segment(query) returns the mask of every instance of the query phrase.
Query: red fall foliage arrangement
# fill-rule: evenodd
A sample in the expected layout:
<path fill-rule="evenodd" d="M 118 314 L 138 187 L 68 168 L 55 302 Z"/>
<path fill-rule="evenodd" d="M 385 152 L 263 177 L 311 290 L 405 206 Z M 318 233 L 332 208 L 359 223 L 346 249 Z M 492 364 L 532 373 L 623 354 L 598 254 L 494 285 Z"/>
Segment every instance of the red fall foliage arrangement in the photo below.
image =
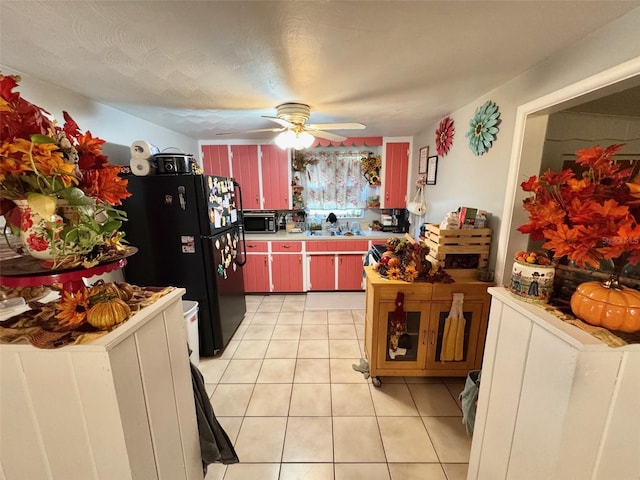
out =
<path fill-rule="evenodd" d="M 601 260 L 611 260 L 618 269 L 629 263 L 636 266 L 640 261 L 640 184 L 632 178 L 634 174 L 631 168 L 622 168 L 612 160 L 623 145 L 611 145 L 603 149 L 596 146 L 577 151 L 576 163 L 586 169 L 580 179 L 570 168 L 556 173 L 548 169 L 542 176 L 532 176 L 521 184 L 522 189 L 532 195 L 523 201 L 524 208 L 529 214 L 529 222 L 517 228 L 520 232 L 531 235 L 532 240 L 547 240 L 541 247 L 553 251 L 555 259 L 566 258 L 582 268 L 589 266 L 598 270 Z"/>
<path fill-rule="evenodd" d="M 127 215 L 114 208 L 131 195 L 127 190 L 127 180 L 119 177 L 120 167 L 109 163 L 108 158 L 102 152 L 103 140 L 92 135 L 90 131 L 82 133 L 78 125 L 67 112 L 63 112 L 64 124 L 60 127 L 46 110 L 27 101 L 15 90 L 21 77 L 0 74 L 0 214 L 4 215 L 14 235 L 21 238 L 27 253 L 50 252 L 55 264 L 62 257 L 75 256 L 74 262 L 89 266 L 94 264 L 111 249 L 121 250 L 120 241 L 124 235 L 119 230 Z M 34 228 L 36 213 L 42 221 Z"/>

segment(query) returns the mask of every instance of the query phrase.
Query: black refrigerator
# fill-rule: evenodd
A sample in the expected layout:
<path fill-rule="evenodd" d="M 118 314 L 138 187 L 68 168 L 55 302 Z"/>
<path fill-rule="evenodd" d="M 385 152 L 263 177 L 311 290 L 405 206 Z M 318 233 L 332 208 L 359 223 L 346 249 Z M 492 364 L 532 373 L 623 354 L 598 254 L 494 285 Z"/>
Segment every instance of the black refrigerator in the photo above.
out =
<path fill-rule="evenodd" d="M 126 260 L 125 275 L 128 282 L 140 286 L 173 286 L 186 288 L 184 299 L 198 302 L 199 352 L 201 356 L 212 356 L 225 347 L 246 313 L 243 271 L 242 267 L 246 261 L 246 249 L 242 227 L 242 201 L 240 185 L 232 179 L 205 175 L 175 174 L 176 175 L 128 176 L 128 190 L 132 195 L 122 203 L 129 219 L 123 226 L 126 242 L 139 249 L 137 253 Z"/>

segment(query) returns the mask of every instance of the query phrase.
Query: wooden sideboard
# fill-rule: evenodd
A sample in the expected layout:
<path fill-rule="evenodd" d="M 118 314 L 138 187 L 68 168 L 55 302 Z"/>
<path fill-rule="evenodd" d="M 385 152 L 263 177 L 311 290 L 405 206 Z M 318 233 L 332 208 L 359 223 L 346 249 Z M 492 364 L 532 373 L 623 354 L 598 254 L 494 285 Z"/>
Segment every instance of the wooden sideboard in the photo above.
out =
<path fill-rule="evenodd" d="M 0 344 L 0 471 L 9 480 L 72 479 L 95 480 L 101 479 L 138 480 L 147 479 L 202 480 L 203 476 L 182 306 L 183 289 L 176 289 L 133 316 L 119 327 L 93 342 L 48 350 L 38 349 L 28 344 Z"/>
<path fill-rule="evenodd" d="M 443 283 L 409 282 L 384 279 L 374 271 L 372 267 L 365 267 L 366 277 L 366 299 L 365 350 L 369 364 L 369 370 L 375 384 L 380 384 L 379 376 L 466 376 L 470 370 L 481 368 L 490 301 L 490 296 L 487 292 L 488 283 L 476 281 L 463 281 L 447 284 Z M 463 311 L 465 322 L 463 355 L 461 361 L 440 361 L 446 320 L 451 310 L 453 293 L 464 293 Z M 391 357 L 389 351 L 390 321 L 396 308 L 395 299 L 401 291 L 404 295 L 404 309 L 407 321 L 407 332 L 411 340 L 411 347 L 405 355 Z"/>
<path fill-rule="evenodd" d="M 640 343 L 614 348 L 574 326 L 564 322 L 541 307 L 516 299 L 504 288 L 491 288 L 492 301 L 475 425 L 467 479 L 562 480 L 570 479 L 617 480 L 640 479 L 640 412 L 638 396 L 640 389 Z"/>

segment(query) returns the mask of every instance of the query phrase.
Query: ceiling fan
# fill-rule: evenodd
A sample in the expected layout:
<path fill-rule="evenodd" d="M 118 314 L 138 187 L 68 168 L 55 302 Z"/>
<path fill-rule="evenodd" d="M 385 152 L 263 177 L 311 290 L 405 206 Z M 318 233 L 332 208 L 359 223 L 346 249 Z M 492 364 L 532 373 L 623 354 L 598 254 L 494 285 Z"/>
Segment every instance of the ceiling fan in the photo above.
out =
<path fill-rule="evenodd" d="M 325 131 L 330 130 L 364 129 L 365 125 L 358 123 L 340 123 L 308 124 L 304 123 L 310 118 L 310 108 L 307 104 L 293 103 L 285 103 L 276 107 L 277 112 L 277 116 L 261 116 L 280 125 L 280 127 L 276 127 L 236 132 L 222 133 L 217 135 L 229 135 L 243 133 L 270 132 L 280 132 L 275 138 L 276 144 L 282 148 L 290 148 L 301 149 L 309 147 L 313 142 L 315 137 L 323 138 L 333 141 L 344 141 L 346 137 Z"/>

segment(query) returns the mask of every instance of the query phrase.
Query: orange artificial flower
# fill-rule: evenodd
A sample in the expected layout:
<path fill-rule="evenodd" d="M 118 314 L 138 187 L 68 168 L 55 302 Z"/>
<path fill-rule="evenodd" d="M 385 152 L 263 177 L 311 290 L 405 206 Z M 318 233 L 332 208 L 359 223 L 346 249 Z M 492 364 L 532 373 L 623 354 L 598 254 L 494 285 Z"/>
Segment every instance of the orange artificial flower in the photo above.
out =
<path fill-rule="evenodd" d="M 57 315 L 60 326 L 75 327 L 80 325 L 85 322 L 89 307 L 88 300 L 89 291 L 85 288 L 82 288 L 74 293 L 66 290 L 62 292 L 62 297 L 56 308 L 58 312 Z"/>
<path fill-rule="evenodd" d="M 408 282 L 412 282 L 417 278 L 418 274 L 417 270 L 416 270 L 415 266 L 411 265 L 409 265 L 405 267 L 404 278 L 404 280 Z"/>
<path fill-rule="evenodd" d="M 120 167 L 116 166 L 109 166 L 101 169 L 89 170 L 85 171 L 81 185 L 82 190 L 88 195 L 113 205 L 120 205 L 122 199 L 132 196 L 127 190 L 127 181 L 119 176 Z"/>
<path fill-rule="evenodd" d="M 76 149 L 79 156 L 78 164 L 81 170 L 99 169 L 104 167 L 109 162 L 106 156 L 102 154 L 101 149 L 105 141 L 99 138 L 94 138 L 89 130 L 84 135 L 80 134 L 76 137 L 77 143 Z"/>
<path fill-rule="evenodd" d="M 402 273 L 400 269 L 396 267 L 391 267 L 390 269 L 389 267 L 387 274 L 390 280 L 401 280 L 402 278 Z"/>

